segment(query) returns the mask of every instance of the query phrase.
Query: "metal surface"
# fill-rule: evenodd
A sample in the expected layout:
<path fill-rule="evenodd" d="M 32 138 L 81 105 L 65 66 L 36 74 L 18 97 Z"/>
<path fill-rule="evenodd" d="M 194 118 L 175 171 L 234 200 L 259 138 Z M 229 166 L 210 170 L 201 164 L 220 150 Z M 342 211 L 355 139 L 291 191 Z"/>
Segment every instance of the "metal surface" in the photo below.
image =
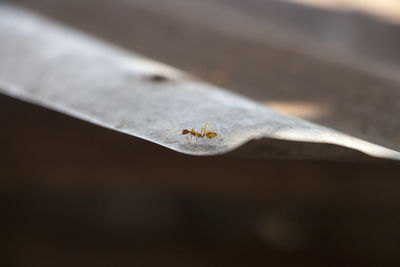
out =
<path fill-rule="evenodd" d="M 0 34 L 2 38 L 0 45 L 0 90 L 5 94 L 50 108 L 111 129 L 142 138 L 180 152 L 195 155 L 210 155 L 228 152 L 252 140 L 259 140 L 260 144 L 274 140 L 298 141 L 305 145 L 293 152 L 287 142 L 284 149 L 274 152 L 279 156 L 286 155 L 322 157 L 337 156 L 337 150 L 328 149 L 324 146 L 315 147 L 313 143 L 333 144 L 344 148 L 339 153 L 355 155 L 351 150 L 356 150 L 371 156 L 376 157 L 400 160 L 400 153 L 341 133 L 303 120 L 283 115 L 243 97 L 194 79 L 185 73 L 102 42 L 79 32 L 67 28 L 11 5 L 0 4 Z M 175 134 L 163 139 L 174 127 L 193 128 L 199 130 L 207 121 L 224 141 L 221 143 L 214 139 L 201 138 L 197 145 L 190 143 L 182 136 Z"/>

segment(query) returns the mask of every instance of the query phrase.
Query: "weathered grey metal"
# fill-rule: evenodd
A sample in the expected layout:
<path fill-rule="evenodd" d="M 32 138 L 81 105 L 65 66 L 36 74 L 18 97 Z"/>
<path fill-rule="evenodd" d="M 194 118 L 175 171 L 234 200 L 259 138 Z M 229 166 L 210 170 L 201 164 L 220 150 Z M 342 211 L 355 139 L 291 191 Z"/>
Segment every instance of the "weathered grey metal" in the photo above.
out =
<path fill-rule="evenodd" d="M 280 140 L 305 142 L 305 146 L 294 154 L 303 156 L 320 154 L 326 159 L 333 150 L 320 146 L 316 152 L 313 143 L 331 144 L 343 147 L 342 151 L 359 151 L 374 157 L 400 160 L 400 153 L 309 122 L 281 114 L 243 97 L 197 80 L 189 75 L 173 68 L 126 51 L 45 19 L 30 12 L 8 4 L 0 4 L 0 91 L 5 94 L 50 108 L 111 129 L 142 138 L 180 152 L 195 155 L 210 155 L 224 153 L 235 149 L 251 140 Z M 222 143 L 215 139 L 201 138 L 196 146 L 194 140 L 190 144 L 183 135 L 173 134 L 164 139 L 175 127 L 200 130 L 205 122 L 209 123 L 222 139 Z M 285 149 L 279 152 L 281 157 L 288 149 L 284 144 Z"/>

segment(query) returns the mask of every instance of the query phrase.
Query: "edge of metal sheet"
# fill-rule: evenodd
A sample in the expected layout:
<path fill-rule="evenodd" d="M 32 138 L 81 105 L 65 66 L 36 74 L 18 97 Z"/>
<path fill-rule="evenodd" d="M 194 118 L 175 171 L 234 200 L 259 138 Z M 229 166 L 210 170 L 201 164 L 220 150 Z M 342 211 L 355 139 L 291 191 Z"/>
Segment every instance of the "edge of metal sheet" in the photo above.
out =
<path fill-rule="evenodd" d="M 11 4 L 0 3 L 0 34 L 3 40 L 0 44 L 0 92 L 19 99 L 37 104 L 105 127 L 150 141 L 180 152 L 192 155 L 215 155 L 230 152 L 242 146 L 239 151 L 245 151 L 246 147 L 258 155 L 323 158 L 364 158 L 363 155 L 387 159 L 400 160 L 400 153 L 356 138 L 334 130 L 276 112 L 251 100 L 198 80 L 183 72 L 103 42 L 85 34 L 56 23 Z M 198 130 L 190 140 L 180 134 L 183 128 Z M 218 138 L 209 138 L 201 131 L 206 122 L 210 123 L 206 131 L 216 133 Z M 280 140 L 277 144 L 274 140 Z"/>

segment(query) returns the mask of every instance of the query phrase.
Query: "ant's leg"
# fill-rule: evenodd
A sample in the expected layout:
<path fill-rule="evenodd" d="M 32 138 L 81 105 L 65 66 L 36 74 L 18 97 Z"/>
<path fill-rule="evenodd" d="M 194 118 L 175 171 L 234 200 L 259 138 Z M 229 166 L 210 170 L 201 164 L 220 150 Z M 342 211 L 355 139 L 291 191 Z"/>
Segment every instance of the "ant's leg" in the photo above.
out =
<path fill-rule="evenodd" d="M 222 145 L 226 147 L 226 146 L 223 142 L 221 138 L 217 137 L 215 137 L 221 144 Z"/>
<path fill-rule="evenodd" d="M 204 131 L 203 133 L 204 135 L 207 131 L 206 129 L 208 124 L 208 126 L 209 126 L 208 122 L 206 122 L 204 127 Z"/>
<path fill-rule="evenodd" d="M 211 130 L 211 131 L 215 132 L 212 128 L 210 124 L 207 122 L 206 121 L 206 125 L 208 125 L 208 126 Z"/>

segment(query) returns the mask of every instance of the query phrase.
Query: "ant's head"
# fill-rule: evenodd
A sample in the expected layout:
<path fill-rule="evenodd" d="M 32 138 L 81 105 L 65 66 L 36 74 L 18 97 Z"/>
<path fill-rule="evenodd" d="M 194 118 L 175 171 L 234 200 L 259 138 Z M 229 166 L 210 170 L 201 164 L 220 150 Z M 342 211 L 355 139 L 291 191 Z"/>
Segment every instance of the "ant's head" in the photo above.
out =
<path fill-rule="evenodd" d="M 183 129 L 181 135 L 185 135 L 189 133 L 189 130 L 187 129 Z"/>
<path fill-rule="evenodd" d="M 218 134 L 212 131 L 210 131 L 205 134 L 208 138 L 215 138 L 217 135 Z"/>

